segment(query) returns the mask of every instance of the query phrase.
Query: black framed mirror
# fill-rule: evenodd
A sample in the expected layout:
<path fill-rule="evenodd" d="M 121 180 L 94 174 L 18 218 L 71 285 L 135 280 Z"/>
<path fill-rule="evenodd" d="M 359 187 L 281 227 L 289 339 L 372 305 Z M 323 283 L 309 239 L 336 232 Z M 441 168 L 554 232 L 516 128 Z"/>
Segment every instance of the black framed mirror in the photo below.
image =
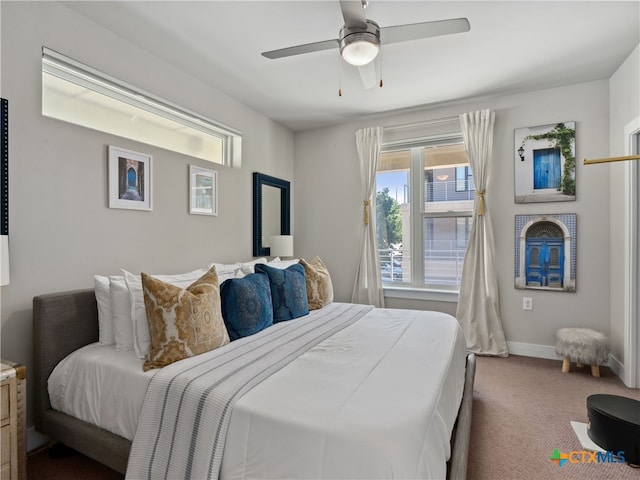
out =
<path fill-rule="evenodd" d="M 290 235 L 290 182 L 285 180 L 259 173 L 254 171 L 253 176 L 253 256 L 270 256 L 269 238 L 273 235 Z"/>

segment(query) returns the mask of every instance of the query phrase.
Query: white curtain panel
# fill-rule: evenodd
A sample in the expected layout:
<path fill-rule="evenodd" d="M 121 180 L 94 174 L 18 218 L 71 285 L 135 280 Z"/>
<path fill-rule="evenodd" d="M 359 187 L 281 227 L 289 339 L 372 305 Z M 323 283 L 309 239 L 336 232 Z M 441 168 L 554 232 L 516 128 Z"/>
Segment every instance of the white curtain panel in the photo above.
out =
<path fill-rule="evenodd" d="M 361 178 L 361 184 L 363 199 L 363 217 L 360 224 L 361 254 L 352 296 L 352 303 L 369 304 L 378 307 L 384 307 L 384 298 L 376 242 L 375 205 L 375 184 L 377 165 L 381 147 L 383 132 L 383 127 L 371 127 L 356 131 L 356 144 L 359 158 Z"/>
<path fill-rule="evenodd" d="M 489 109 L 460 115 L 461 127 L 476 188 L 476 199 L 474 204 L 473 219 L 467 248 L 463 264 L 462 278 L 456 316 L 460 323 L 464 333 L 469 351 L 480 355 L 509 356 L 503 328 L 500 317 L 498 285 L 494 259 L 495 255 L 494 239 L 490 217 L 485 201 L 486 190 L 492 156 L 495 114 Z"/>

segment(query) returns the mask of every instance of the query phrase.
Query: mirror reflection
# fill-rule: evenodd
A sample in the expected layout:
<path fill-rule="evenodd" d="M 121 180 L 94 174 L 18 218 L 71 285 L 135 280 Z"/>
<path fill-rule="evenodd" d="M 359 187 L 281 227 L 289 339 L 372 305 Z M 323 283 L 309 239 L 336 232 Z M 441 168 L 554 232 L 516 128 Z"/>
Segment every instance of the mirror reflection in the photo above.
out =
<path fill-rule="evenodd" d="M 270 237 L 274 235 L 281 235 L 281 221 L 280 217 L 281 213 L 281 193 L 280 188 L 268 185 L 262 185 L 262 235 L 261 246 L 264 248 L 270 248 Z"/>
<path fill-rule="evenodd" d="M 254 197 L 253 208 L 253 256 L 270 256 L 270 237 L 274 235 L 290 235 L 290 182 L 278 178 L 255 172 L 253 176 L 253 193 Z"/>

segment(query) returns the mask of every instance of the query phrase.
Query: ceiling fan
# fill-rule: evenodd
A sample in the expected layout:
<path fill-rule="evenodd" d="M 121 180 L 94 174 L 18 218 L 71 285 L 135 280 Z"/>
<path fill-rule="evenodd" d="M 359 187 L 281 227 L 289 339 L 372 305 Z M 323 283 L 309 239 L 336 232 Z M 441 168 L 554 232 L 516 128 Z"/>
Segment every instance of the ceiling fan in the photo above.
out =
<path fill-rule="evenodd" d="M 261 53 L 265 58 L 276 59 L 330 49 L 339 48 L 341 55 L 346 62 L 357 67 L 365 88 L 370 88 L 378 83 L 373 60 L 377 57 L 381 44 L 389 44 L 443 35 L 466 32 L 470 30 L 470 25 L 467 18 L 460 18 L 384 27 L 380 28 L 375 21 L 367 19 L 365 15 L 365 9 L 369 0 L 339 0 L 340 6 L 345 24 L 340 30 L 338 39 L 327 40 L 269 51 Z"/>

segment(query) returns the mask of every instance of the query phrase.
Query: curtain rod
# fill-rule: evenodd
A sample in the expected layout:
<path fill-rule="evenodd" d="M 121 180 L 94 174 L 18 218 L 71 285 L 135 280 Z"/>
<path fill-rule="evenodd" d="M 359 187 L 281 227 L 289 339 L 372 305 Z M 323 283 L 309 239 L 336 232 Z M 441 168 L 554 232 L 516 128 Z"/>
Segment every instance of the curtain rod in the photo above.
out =
<path fill-rule="evenodd" d="M 449 117 L 445 117 L 438 119 L 430 120 L 426 121 L 409 123 L 387 127 L 383 127 L 385 131 L 398 130 L 407 128 L 411 128 L 423 126 L 432 125 L 456 121 L 460 118 L 457 116 L 451 116 Z"/>
<path fill-rule="evenodd" d="M 603 163 L 632 160 L 640 160 L 640 155 L 630 155 L 628 156 L 613 157 L 587 160 L 585 157 L 583 160 L 583 164 L 585 165 Z"/>

